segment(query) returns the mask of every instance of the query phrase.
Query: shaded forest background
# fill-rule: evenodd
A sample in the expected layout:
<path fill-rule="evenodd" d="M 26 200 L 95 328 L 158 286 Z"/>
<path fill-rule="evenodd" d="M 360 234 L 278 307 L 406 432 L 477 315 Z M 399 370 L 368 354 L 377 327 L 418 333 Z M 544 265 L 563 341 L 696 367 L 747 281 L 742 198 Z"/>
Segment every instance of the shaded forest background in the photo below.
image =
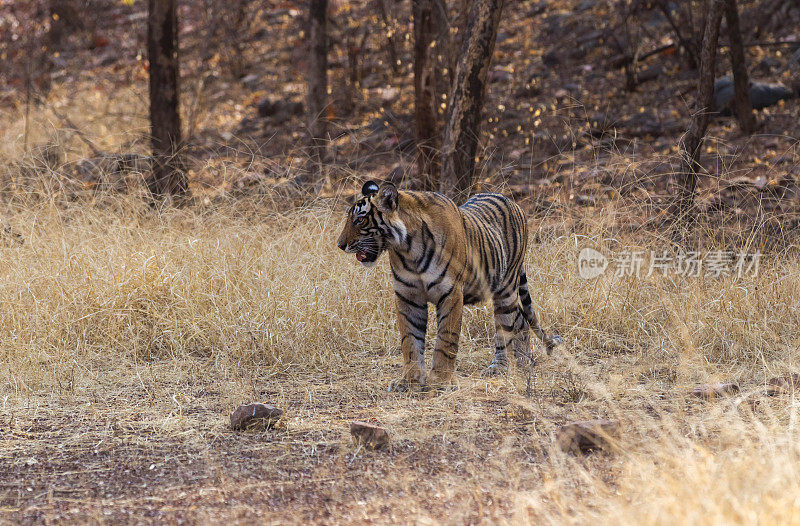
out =
<path fill-rule="evenodd" d="M 800 81 L 800 7 L 788 0 L 741 1 L 735 4 L 756 118 L 742 129 L 736 124 L 732 81 L 730 16 L 722 16 L 712 65 L 715 82 L 711 106 L 700 103 L 703 40 L 710 11 L 730 9 L 727 1 L 700 2 L 567 0 L 509 2 L 381 1 L 290 2 L 198 0 L 177 2 L 180 78 L 180 166 L 192 195 L 207 200 L 284 191 L 286 197 L 305 199 L 357 187 L 351 179 L 386 178 L 410 188 L 456 190 L 440 181 L 439 172 L 457 172 L 471 191 L 501 188 L 542 212 L 557 207 L 602 207 L 606 198 L 629 200 L 643 206 L 641 217 L 628 217 L 637 225 L 663 219 L 686 184 L 688 167 L 700 174 L 696 212 L 752 223 L 765 220 L 763 212 L 780 211 L 783 230 L 796 223 L 798 108 Z M 152 156 L 150 131 L 164 129 L 148 120 L 148 9 L 160 3 L 105 0 L 45 0 L 33 2 L 3 2 L 0 13 L 4 69 L 0 73 L 0 104 L 13 118 L 4 122 L 4 150 L 28 168 L 23 174 L 54 177 L 69 191 L 90 192 L 100 187 L 129 190 L 145 181 L 155 194 L 183 193 L 186 183 L 158 190 L 151 181 L 163 162 Z M 464 37 L 481 29 L 470 23 L 483 5 L 491 16 L 500 14 L 493 51 L 471 59 L 484 62 L 476 80 L 485 83 L 485 100 L 462 134 L 476 136 L 473 166 L 455 163 L 442 152 L 459 61 L 469 59 Z M 710 128 L 696 165 L 687 164 L 684 140 L 695 115 L 709 115 Z M 16 170 L 6 170 L 5 186 L 31 186 Z"/>

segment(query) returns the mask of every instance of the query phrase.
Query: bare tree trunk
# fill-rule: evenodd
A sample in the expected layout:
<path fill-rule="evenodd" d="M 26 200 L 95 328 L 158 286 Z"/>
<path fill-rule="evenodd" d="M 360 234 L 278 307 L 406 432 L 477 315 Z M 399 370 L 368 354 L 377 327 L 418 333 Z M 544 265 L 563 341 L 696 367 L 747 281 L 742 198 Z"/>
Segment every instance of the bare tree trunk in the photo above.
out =
<path fill-rule="evenodd" d="M 453 0 L 456 5 L 455 17 L 448 28 L 449 34 L 449 49 L 450 61 L 448 68 L 451 73 L 451 78 L 454 78 L 459 59 L 459 52 L 463 44 L 467 28 L 468 16 L 472 0 Z"/>
<path fill-rule="evenodd" d="M 386 32 L 386 49 L 391 68 L 394 75 L 398 75 L 400 72 L 395 32 L 394 34 L 394 24 L 390 19 L 385 3 L 385 0 L 378 0 L 377 5 L 380 18 Z"/>
<path fill-rule="evenodd" d="M 700 167 L 699 161 L 703 142 L 709 121 L 715 75 L 716 55 L 720 26 L 725 0 L 710 0 L 710 6 L 707 13 L 703 42 L 701 50 L 701 59 L 695 111 L 688 129 L 681 142 L 682 167 L 681 171 L 682 185 L 678 202 L 674 212 L 677 219 L 686 219 L 693 205 L 695 191 L 697 184 L 697 174 Z"/>
<path fill-rule="evenodd" d="M 756 128 L 756 120 L 752 110 L 748 72 L 740 28 L 738 10 L 736 0 L 727 0 L 725 6 L 725 17 L 727 21 L 730 45 L 730 56 L 734 81 L 734 107 L 741 130 L 746 134 L 752 134 Z"/>
<path fill-rule="evenodd" d="M 433 66 L 436 62 L 431 55 L 437 51 L 432 48 L 434 33 L 434 6 L 432 0 L 413 0 L 412 5 L 414 24 L 414 65 L 415 117 L 415 134 L 417 154 L 418 179 L 421 187 L 426 190 L 432 190 L 437 187 L 439 176 L 439 144 L 437 128 L 436 100 L 434 70 Z"/>
<path fill-rule="evenodd" d="M 433 19 L 435 47 L 432 51 L 434 57 L 433 62 L 434 92 L 435 96 L 434 107 L 437 119 L 441 126 L 445 111 L 441 108 L 446 108 L 446 98 L 451 90 L 452 82 L 456 68 L 451 67 L 451 62 L 456 63 L 458 58 L 452 58 L 458 54 L 454 52 L 450 29 L 450 21 L 447 0 L 433 0 Z"/>
<path fill-rule="evenodd" d="M 481 111 L 485 94 L 487 75 L 493 53 L 498 27 L 505 1 L 501 0 L 473 0 L 470 11 L 447 112 L 442 153 L 442 167 L 440 191 L 453 198 L 458 202 L 463 202 L 469 194 L 472 185 L 481 119 Z"/>
<path fill-rule="evenodd" d="M 154 161 L 152 174 L 148 181 L 148 187 L 153 197 L 159 199 L 169 196 L 181 198 L 188 196 L 188 184 L 181 157 L 182 140 L 179 107 L 179 62 L 178 23 L 175 0 L 148 0 L 148 45 L 150 96 L 151 139 Z"/>
<path fill-rule="evenodd" d="M 328 0 L 310 0 L 309 30 L 309 41 L 310 53 L 308 65 L 307 106 L 307 125 L 312 169 L 317 170 L 324 158 L 324 153 L 326 146 L 328 97 L 327 91 L 328 51 L 327 18 Z"/>

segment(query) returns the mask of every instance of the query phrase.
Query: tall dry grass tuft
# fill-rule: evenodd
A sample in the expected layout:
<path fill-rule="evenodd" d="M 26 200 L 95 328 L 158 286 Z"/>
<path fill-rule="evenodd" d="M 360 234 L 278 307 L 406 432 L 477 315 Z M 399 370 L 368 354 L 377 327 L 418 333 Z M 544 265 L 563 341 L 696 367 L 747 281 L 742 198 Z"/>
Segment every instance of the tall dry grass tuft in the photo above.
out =
<path fill-rule="evenodd" d="M 378 274 L 365 274 L 330 264 L 335 254 L 330 239 L 337 219 L 329 209 L 313 208 L 263 216 L 263 222 L 239 217 L 232 213 L 188 210 L 157 214 L 133 206 L 121 206 L 122 212 L 80 204 L 66 209 L 47 205 L 35 210 L 20 210 L 9 218 L 14 228 L 24 233 L 25 244 L 2 248 L 2 323 L 4 333 L 12 336 L 3 341 L 1 361 L 15 391 L 46 389 L 74 368 L 106 366 L 110 364 L 195 357 L 210 363 L 222 362 L 244 367 L 256 364 L 275 368 L 324 367 L 357 359 L 351 351 L 371 341 L 375 346 L 388 348 L 392 329 L 384 313 L 390 309 L 387 297 L 375 308 L 374 296 L 366 293 L 362 299 L 348 297 L 347 289 L 371 292 L 387 288 Z"/>
<path fill-rule="evenodd" d="M 607 464 L 601 470 L 595 460 L 577 459 L 556 452 L 545 462 L 543 484 L 535 490 L 516 499 L 516 520 L 552 523 L 656 524 L 797 524 L 800 520 L 800 480 L 797 470 L 800 453 L 798 446 L 797 409 L 793 399 L 790 407 L 762 407 L 754 413 L 730 403 L 705 412 L 663 413 L 656 418 L 646 412 L 626 411 L 628 434 L 619 442 L 615 455 L 606 459 Z"/>

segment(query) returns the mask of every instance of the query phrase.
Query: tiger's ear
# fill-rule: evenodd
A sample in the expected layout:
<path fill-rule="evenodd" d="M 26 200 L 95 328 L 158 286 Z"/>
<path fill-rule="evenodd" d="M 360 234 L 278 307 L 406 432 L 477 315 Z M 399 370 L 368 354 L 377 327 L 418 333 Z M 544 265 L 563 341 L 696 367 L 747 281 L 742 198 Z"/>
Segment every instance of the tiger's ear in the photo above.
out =
<path fill-rule="evenodd" d="M 398 190 L 394 184 L 387 182 L 382 185 L 378 194 L 376 206 L 383 212 L 390 212 L 396 210 L 398 205 Z"/>
<path fill-rule="evenodd" d="M 374 181 L 369 180 L 362 187 L 361 192 L 364 197 L 370 197 L 378 193 L 379 189 L 378 184 Z"/>

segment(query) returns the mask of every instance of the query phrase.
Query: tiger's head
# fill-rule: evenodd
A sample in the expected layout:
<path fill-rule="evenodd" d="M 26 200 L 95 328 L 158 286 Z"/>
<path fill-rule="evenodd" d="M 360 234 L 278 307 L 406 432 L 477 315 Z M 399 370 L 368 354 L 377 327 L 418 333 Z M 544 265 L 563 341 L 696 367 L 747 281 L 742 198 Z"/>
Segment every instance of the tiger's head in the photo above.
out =
<path fill-rule="evenodd" d="M 388 243 L 396 237 L 396 229 L 391 227 L 392 217 L 398 209 L 399 196 L 397 188 L 392 183 L 384 183 L 380 185 L 373 181 L 368 181 L 363 185 L 360 196 L 353 206 L 348 209 L 343 229 L 337 243 L 338 247 L 346 253 L 355 253 L 357 259 L 362 265 L 369 267 L 373 266 L 382 252 L 386 250 Z"/>

